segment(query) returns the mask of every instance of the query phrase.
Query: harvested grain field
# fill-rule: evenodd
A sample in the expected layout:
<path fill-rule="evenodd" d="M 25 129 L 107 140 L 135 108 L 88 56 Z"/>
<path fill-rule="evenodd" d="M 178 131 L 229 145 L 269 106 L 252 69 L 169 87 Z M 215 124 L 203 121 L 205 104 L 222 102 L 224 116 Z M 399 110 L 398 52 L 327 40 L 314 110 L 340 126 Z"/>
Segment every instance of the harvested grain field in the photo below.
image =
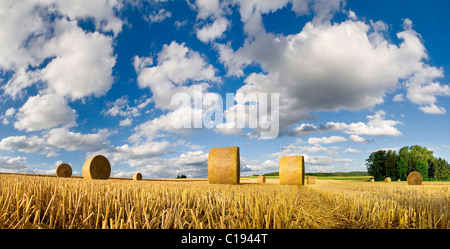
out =
<path fill-rule="evenodd" d="M 65 178 L 11 175 L 0 175 L 0 228 L 28 228 L 101 229 L 162 228 L 189 229 L 193 228 L 206 229 L 220 229 L 224 228 L 239 229 L 277 229 L 286 228 L 291 229 L 394 228 L 450 228 L 450 183 L 427 182 L 419 186 L 410 186 L 405 182 L 393 182 L 389 184 L 377 182 L 317 180 L 315 185 L 296 186 L 280 185 L 276 179 L 267 179 L 267 183 L 259 184 L 256 179 L 241 179 L 240 185 L 221 185 L 209 184 L 205 181 L 139 181 L 112 179 L 106 180 L 86 180 L 79 178 Z"/>

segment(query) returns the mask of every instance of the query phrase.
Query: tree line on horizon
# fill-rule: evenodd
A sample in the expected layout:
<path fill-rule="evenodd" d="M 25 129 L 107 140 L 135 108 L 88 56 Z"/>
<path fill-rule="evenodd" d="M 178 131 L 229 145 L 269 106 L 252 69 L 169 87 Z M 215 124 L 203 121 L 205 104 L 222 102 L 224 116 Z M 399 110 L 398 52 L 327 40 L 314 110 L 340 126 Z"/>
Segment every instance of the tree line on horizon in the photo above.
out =
<path fill-rule="evenodd" d="M 433 151 L 415 144 L 414 146 L 405 146 L 398 151 L 388 150 L 379 150 L 372 153 L 366 161 L 366 165 L 369 175 L 373 176 L 376 181 L 382 181 L 385 177 L 389 177 L 393 180 L 401 179 L 402 180 L 406 180 L 409 174 L 414 171 L 421 173 L 424 180 L 450 180 L 450 165 L 446 160 L 441 158 L 442 157 L 437 158 L 433 155 Z"/>

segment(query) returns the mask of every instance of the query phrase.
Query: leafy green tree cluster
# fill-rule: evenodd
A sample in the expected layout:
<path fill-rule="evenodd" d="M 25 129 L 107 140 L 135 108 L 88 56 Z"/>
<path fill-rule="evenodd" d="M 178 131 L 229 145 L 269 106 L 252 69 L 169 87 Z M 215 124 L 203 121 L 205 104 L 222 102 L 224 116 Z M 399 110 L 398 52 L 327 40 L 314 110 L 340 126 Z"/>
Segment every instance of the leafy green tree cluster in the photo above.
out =
<path fill-rule="evenodd" d="M 380 150 L 372 153 L 366 161 L 366 166 L 369 174 L 373 176 L 378 181 L 382 180 L 386 177 L 390 177 L 394 180 L 399 179 L 406 180 L 408 174 L 413 171 L 417 171 L 421 173 L 424 180 L 433 179 L 443 180 L 450 179 L 450 164 L 444 159 L 434 157 L 433 152 L 424 147 L 415 145 L 413 146 L 406 146 L 400 149 L 398 152 L 390 150 L 386 151 L 384 150 Z"/>

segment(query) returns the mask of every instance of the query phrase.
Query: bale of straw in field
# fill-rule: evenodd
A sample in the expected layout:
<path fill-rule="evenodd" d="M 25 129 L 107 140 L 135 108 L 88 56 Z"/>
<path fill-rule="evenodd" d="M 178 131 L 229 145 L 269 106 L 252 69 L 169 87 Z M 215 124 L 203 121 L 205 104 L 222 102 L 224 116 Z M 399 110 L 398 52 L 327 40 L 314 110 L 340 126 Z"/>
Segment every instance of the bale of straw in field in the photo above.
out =
<path fill-rule="evenodd" d="M 314 176 L 307 176 L 307 184 L 315 184 L 316 182 L 316 177 Z"/>
<path fill-rule="evenodd" d="M 82 168 L 82 174 L 84 179 L 108 179 L 110 176 L 111 170 L 111 166 L 107 158 L 101 155 L 98 155 L 93 157 L 86 160 Z"/>
<path fill-rule="evenodd" d="M 57 167 L 56 172 L 57 177 L 71 177 L 72 175 L 72 169 L 70 165 L 65 163 L 62 163 Z"/>
<path fill-rule="evenodd" d="M 408 185 L 421 185 L 423 180 L 421 173 L 417 172 L 418 171 L 413 171 L 408 175 L 407 180 Z"/>
<path fill-rule="evenodd" d="M 240 184 L 240 158 L 239 147 L 225 147 L 223 148 L 213 148 L 209 151 L 208 160 L 208 180 L 210 184 Z"/>
<path fill-rule="evenodd" d="M 266 181 L 266 177 L 264 176 L 258 176 L 257 181 L 259 183 L 265 183 Z"/>
<path fill-rule="evenodd" d="M 386 177 L 384 180 L 385 183 L 390 183 L 391 182 L 391 178 L 390 177 Z"/>
<path fill-rule="evenodd" d="M 285 156 L 280 159 L 279 172 L 279 181 L 281 185 L 304 185 L 305 180 L 304 179 L 305 173 L 304 156 Z"/>
<path fill-rule="evenodd" d="M 142 174 L 138 172 L 139 173 L 136 173 L 133 175 L 133 179 L 134 181 L 138 181 L 142 180 Z"/>
<path fill-rule="evenodd" d="M 373 179 L 372 177 L 370 180 L 371 183 L 374 183 L 375 181 L 374 177 Z"/>

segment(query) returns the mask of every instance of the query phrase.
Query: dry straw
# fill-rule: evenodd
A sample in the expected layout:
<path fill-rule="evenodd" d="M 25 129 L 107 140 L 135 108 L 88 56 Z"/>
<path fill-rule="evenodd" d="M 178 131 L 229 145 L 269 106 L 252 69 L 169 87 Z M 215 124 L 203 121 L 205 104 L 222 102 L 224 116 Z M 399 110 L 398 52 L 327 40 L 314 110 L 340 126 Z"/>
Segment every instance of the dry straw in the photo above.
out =
<path fill-rule="evenodd" d="M 70 165 L 65 163 L 62 163 L 57 167 L 56 172 L 57 177 L 71 177 L 72 175 L 72 169 Z"/>
<path fill-rule="evenodd" d="M 303 156 L 285 156 L 280 159 L 279 172 L 279 181 L 281 185 L 304 185 L 304 177 L 305 173 L 304 158 Z"/>
<path fill-rule="evenodd" d="M 139 181 L 142 180 L 142 174 L 140 173 L 135 173 L 133 176 L 133 180 L 135 181 Z"/>
<path fill-rule="evenodd" d="M 370 181 L 372 183 L 376 182 L 375 181 L 375 179 L 371 178 Z"/>
<path fill-rule="evenodd" d="M 385 183 L 390 183 L 391 182 L 391 178 L 390 177 L 386 177 L 384 180 Z"/>
<path fill-rule="evenodd" d="M 82 174 L 84 179 L 108 179 L 110 176 L 111 170 L 111 166 L 107 158 L 101 155 L 98 155 L 93 157 L 86 160 L 82 168 Z"/>
<path fill-rule="evenodd" d="M 408 185 L 421 185 L 423 180 L 421 173 L 417 172 L 418 171 L 413 171 L 408 175 L 407 180 Z"/>
<path fill-rule="evenodd" d="M 264 176 L 258 176 L 257 181 L 259 183 L 266 183 L 266 177 Z"/>
<path fill-rule="evenodd" d="M 307 184 L 315 184 L 316 182 L 316 177 L 314 176 L 307 176 Z"/>
<path fill-rule="evenodd" d="M 212 148 L 209 153 L 208 158 L 208 177 L 209 183 L 214 184 L 240 184 L 240 158 L 239 147 L 226 147 L 224 148 Z"/>

